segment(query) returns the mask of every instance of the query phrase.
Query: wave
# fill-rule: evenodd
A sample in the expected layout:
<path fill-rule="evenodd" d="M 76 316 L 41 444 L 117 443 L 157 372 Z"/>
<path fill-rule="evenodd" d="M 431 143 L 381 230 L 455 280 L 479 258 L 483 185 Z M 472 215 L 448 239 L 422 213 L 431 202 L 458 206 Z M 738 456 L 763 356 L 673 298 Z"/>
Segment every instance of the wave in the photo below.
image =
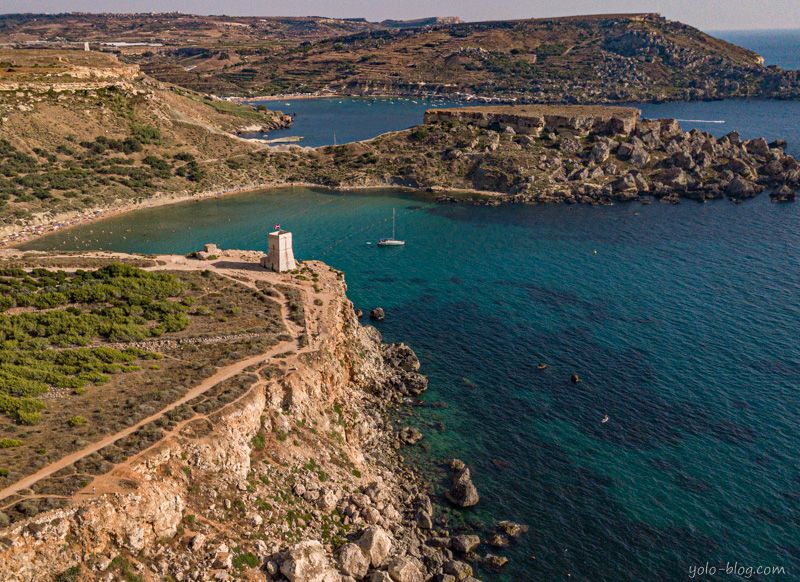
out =
<path fill-rule="evenodd" d="M 724 120 L 714 120 L 692 119 L 677 119 L 678 122 L 697 123 L 723 124 L 727 122 Z"/>

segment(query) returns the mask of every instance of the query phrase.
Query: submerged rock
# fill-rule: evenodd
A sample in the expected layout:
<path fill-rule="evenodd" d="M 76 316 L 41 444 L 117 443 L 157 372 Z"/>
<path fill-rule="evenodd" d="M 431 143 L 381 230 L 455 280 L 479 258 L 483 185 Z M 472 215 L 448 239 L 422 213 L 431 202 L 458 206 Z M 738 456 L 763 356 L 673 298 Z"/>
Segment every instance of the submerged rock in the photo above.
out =
<path fill-rule="evenodd" d="M 508 520 L 505 520 L 498 522 L 497 526 L 501 530 L 507 535 L 512 538 L 516 538 L 528 531 L 528 526 L 526 525 L 515 522 Z"/>
<path fill-rule="evenodd" d="M 495 570 L 499 570 L 506 566 L 509 561 L 508 557 L 495 555 L 496 554 L 487 553 L 484 557 L 484 563 L 489 567 Z"/>
<path fill-rule="evenodd" d="M 423 437 L 423 433 L 419 430 L 415 428 L 411 427 L 405 427 L 401 429 L 399 434 L 400 440 L 404 443 L 408 445 L 413 445 L 420 441 Z"/>

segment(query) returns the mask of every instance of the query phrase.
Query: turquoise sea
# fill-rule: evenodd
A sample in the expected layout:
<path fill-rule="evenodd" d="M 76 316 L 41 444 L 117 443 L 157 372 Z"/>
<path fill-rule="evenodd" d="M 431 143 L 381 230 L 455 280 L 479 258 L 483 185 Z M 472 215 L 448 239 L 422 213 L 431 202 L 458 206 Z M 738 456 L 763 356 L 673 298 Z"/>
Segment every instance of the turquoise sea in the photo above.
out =
<path fill-rule="evenodd" d="M 433 474 L 438 461 L 458 455 L 472 466 L 482 503 L 464 514 L 474 528 L 508 517 L 531 525 L 529 533 L 504 553 L 513 559 L 503 574 L 483 574 L 484 580 L 685 580 L 698 565 L 724 569 L 711 579 L 800 580 L 800 312 L 800 206 L 771 204 L 766 195 L 742 204 L 685 202 L 676 206 L 627 204 L 598 208 L 572 206 L 488 208 L 434 204 L 431 200 L 392 192 L 340 193 L 302 189 L 284 189 L 146 210 L 52 235 L 27 246 L 39 249 L 110 249 L 141 252 L 189 252 L 210 241 L 231 248 L 265 249 L 265 233 L 276 221 L 293 231 L 297 256 L 321 259 L 346 272 L 350 296 L 359 308 L 384 307 L 388 317 L 379 326 L 388 341 L 405 341 L 416 349 L 431 380 L 425 402 L 448 404 L 414 409 L 411 419 L 427 436 L 408 456 Z M 794 154 L 800 154 L 800 102 L 728 101 L 644 106 L 646 116 L 675 116 L 718 135 L 736 128 L 746 136 L 786 137 Z M 349 100 L 347 106 L 361 111 L 361 130 L 375 133 L 396 127 L 386 122 L 397 102 Z M 303 102 L 332 124 L 315 134 L 321 139 L 334 128 L 344 136 L 348 127 L 336 124 L 338 101 Z M 744 567 L 784 567 L 784 576 L 722 575 L 727 562 Z M 398 235 L 409 242 L 403 248 L 379 248 L 370 243 L 390 233 L 392 208 L 398 210 Z M 573 370 L 584 378 L 578 385 L 569 381 Z"/>

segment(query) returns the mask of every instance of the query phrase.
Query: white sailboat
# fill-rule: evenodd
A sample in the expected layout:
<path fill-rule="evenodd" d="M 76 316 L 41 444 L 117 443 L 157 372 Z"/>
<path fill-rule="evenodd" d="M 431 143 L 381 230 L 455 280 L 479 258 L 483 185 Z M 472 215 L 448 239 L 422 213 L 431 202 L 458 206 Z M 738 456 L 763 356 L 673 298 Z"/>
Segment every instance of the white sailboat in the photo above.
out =
<path fill-rule="evenodd" d="M 382 239 L 377 242 L 377 246 L 401 246 L 405 245 L 405 241 L 396 239 L 396 212 L 393 208 L 392 233 L 392 237 L 390 238 Z"/>

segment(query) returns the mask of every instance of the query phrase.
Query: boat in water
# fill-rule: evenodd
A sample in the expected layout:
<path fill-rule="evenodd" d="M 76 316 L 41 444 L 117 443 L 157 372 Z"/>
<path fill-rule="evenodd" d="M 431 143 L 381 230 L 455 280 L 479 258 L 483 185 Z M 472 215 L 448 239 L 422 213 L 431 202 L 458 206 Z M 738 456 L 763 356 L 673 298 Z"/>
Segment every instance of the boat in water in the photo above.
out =
<path fill-rule="evenodd" d="M 377 246 L 404 246 L 406 241 L 396 239 L 396 212 L 393 208 L 392 231 L 392 237 L 390 238 L 382 239 L 377 242 Z"/>

